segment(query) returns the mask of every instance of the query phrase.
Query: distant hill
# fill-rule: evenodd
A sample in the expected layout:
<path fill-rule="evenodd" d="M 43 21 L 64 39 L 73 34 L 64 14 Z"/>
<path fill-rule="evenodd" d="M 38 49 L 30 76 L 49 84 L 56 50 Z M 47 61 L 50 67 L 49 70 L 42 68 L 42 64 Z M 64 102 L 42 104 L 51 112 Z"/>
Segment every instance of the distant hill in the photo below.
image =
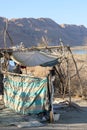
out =
<path fill-rule="evenodd" d="M 49 45 L 59 45 L 59 39 L 61 38 L 65 45 L 75 46 L 82 45 L 87 45 L 87 28 L 85 26 L 81 25 L 82 26 L 72 25 L 64 24 L 60 25 L 56 23 L 56 22 L 51 19 L 47 18 L 40 18 L 36 19 L 32 18 L 22 18 L 20 19 L 12 19 L 8 21 L 8 28 L 7 30 L 10 36 L 13 41 L 14 45 L 17 45 L 21 43 L 22 42 L 24 43 L 25 47 L 37 46 L 39 44 L 43 44 L 44 40 L 48 42 L 46 43 Z M 6 23 L 6 18 L 2 17 L 0 17 L 0 47 L 4 47 L 4 30 Z M 7 36 L 6 40 L 7 46 L 11 46 L 11 42 Z"/>

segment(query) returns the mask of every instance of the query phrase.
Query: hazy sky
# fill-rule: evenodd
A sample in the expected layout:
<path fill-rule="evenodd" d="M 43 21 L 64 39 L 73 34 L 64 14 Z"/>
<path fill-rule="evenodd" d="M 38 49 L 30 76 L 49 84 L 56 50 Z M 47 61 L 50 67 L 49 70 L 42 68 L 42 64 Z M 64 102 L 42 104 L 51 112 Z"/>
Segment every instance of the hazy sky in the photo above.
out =
<path fill-rule="evenodd" d="M 39 18 L 43 17 L 46 18 L 50 18 L 52 19 L 59 24 L 64 24 L 62 23 L 69 24 L 83 25 L 87 27 L 87 0 L 0 0 L 0 15 L 1 17 L 5 17 L 9 19 L 14 18 L 22 18 L 26 17 L 29 18 Z"/>

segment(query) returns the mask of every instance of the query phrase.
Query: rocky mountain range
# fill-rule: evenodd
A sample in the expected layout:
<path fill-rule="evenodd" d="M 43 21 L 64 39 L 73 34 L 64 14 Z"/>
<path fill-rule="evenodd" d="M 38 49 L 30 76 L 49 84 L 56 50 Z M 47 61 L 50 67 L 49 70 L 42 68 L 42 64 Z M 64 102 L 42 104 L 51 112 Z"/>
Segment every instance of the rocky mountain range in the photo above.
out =
<path fill-rule="evenodd" d="M 51 19 L 47 18 L 37 18 L 39 19 L 32 18 L 28 18 L 12 19 L 8 20 L 7 29 L 7 35 L 5 35 L 6 23 L 7 19 L 3 17 L 0 17 L 0 48 L 2 48 L 6 46 L 8 47 L 14 45 L 12 46 L 19 45 L 21 43 L 23 43 L 25 47 L 28 47 L 46 44 L 47 45 L 59 45 L 59 39 L 63 39 L 62 40 L 64 44 L 65 45 L 74 46 L 83 45 L 87 45 L 87 28 L 85 26 L 81 25 L 79 26 L 75 25 L 63 24 L 61 25 L 57 23 Z"/>

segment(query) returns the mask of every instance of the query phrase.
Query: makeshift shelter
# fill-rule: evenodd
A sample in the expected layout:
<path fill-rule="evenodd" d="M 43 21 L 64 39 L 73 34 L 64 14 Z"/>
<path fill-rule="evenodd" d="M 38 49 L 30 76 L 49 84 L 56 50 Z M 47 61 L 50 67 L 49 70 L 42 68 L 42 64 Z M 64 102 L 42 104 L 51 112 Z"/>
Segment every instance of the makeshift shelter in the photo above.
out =
<path fill-rule="evenodd" d="M 12 73 L 7 71 L 4 71 L 2 70 L 5 76 L 4 85 L 4 100 L 5 106 L 10 108 L 19 113 L 24 114 L 28 114 L 30 113 L 37 114 L 41 112 L 49 111 L 49 112 L 53 110 L 52 106 L 53 90 L 53 85 L 51 80 L 51 76 L 50 73 L 47 77 L 41 78 L 33 77 L 29 75 Z M 42 51 L 36 50 L 29 50 L 24 49 L 22 50 L 3 50 L 2 52 L 4 55 L 4 61 L 7 61 L 7 63 L 9 59 L 12 59 L 17 63 L 21 65 L 28 66 L 38 66 L 36 65 L 45 66 L 51 66 L 51 67 L 57 64 L 58 62 L 58 57 L 57 57 L 50 55 L 49 54 Z M 6 67 L 8 68 L 7 65 Z"/>
<path fill-rule="evenodd" d="M 69 92 L 69 104 L 71 104 L 71 90 L 70 81 L 71 79 L 69 61 L 71 56 L 76 68 L 76 73 L 78 76 L 80 83 L 82 89 L 82 87 L 81 82 L 79 74 L 76 63 L 73 56 L 72 51 L 71 53 L 70 47 L 64 46 L 63 47 L 61 46 L 58 47 L 54 46 L 55 47 L 33 48 L 28 48 L 13 50 L 15 49 L 1 49 L 1 54 L 3 54 L 4 60 L 1 60 L 5 62 L 3 63 L 2 63 L 4 67 L 4 71 L 3 72 L 6 77 L 6 79 L 4 83 L 4 100 L 5 106 L 9 107 L 15 111 L 19 113 L 26 114 L 32 113 L 36 114 L 40 112 L 43 112 L 47 110 L 49 113 L 50 118 L 50 122 L 54 121 L 53 120 L 53 96 L 54 90 L 52 79 L 52 75 L 54 74 L 50 73 L 47 77 L 42 78 L 32 77 L 29 75 L 21 74 L 23 75 L 12 73 L 7 72 L 5 68 L 7 64 L 6 65 L 7 62 L 10 58 L 20 65 L 29 66 L 34 66 L 38 65 L 43 66 L 52 66 L 56 67 L 56 74 L 58 75 L 57 80 L 59 77 L 60 82 L 65 94 L 65 91 L 66 87 L 68 88 Z M 66 69 L 65 73 L 61 66 L 62 66 L 63 61 L 67 64 L 65 64 Z M 29 55 L 30 53 L 30 57 Z"/>

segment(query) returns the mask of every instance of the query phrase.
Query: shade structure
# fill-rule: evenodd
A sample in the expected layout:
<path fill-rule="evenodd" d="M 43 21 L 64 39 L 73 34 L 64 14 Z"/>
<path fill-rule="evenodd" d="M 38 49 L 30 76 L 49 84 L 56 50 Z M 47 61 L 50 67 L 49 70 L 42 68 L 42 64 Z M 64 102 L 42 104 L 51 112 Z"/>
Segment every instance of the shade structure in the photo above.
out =
<path fill-rule="evenodd" d="M 50 55 L 47 54 L 47 53 L 39 51 L 14 51 L 11 56 L 12 59 L 17 63 L 21 65 L 28 66 L 40 66 L 38 65 L 45 66 L 53 66 L 58 63 L 58 58 L 54 56 Z"/>

